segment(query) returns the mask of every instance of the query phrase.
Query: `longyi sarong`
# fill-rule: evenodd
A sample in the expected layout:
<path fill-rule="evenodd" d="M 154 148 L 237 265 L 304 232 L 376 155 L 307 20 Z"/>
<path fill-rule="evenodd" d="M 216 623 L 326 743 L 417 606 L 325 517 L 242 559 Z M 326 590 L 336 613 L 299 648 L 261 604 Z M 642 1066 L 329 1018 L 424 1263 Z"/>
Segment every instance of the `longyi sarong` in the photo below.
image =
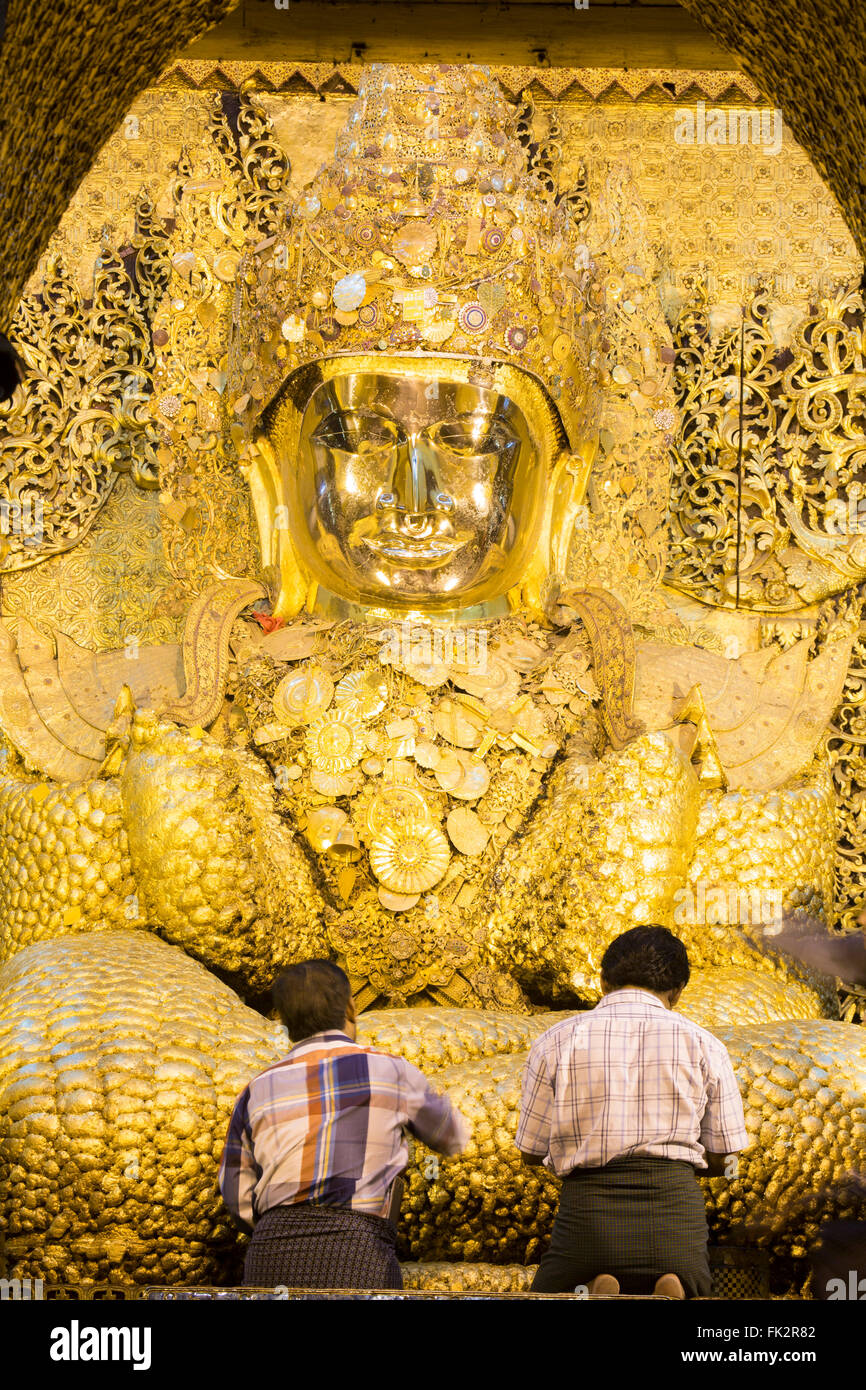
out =
<path fill-rule="evenodd" d="M 617 1278 L 622 1294 L 650 1294 L 658 1277 L 670 1272 L 679 1276 L 688 1297 L 709 1295 L 711 1284 L 707 1253 L 707 1228 L 704 1198 L 690 1163 L 674 1159 L 633 1156 L 615 1159 L 603 1167 L 576 1169 L 564 1178 L 549 1249 L 543 1257 L 531 1288 L 537 1292 L 568 1292 L 605 1272 Z"/>
<path fill-rule="evenodd" d="M 347 1288 L 370 1289 L 402 1288 L 402 1277 L 395 1251 L 396 1229 L 390 1220 L 344 1207 L 299 1204 L 275 1207 L 265 1212 L 255 1225 L 245 1260 L 243 1285 L 266 1288 L 281 1285 L 291 1288 Z"/>

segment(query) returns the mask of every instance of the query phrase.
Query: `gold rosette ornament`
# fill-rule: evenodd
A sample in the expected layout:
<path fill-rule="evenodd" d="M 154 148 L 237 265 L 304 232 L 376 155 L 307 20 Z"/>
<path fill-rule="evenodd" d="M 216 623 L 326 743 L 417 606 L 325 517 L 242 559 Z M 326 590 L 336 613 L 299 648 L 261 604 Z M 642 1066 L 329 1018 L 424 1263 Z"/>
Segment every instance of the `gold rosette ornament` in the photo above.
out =
<path fill-rule="evenodd" d="M 351 672 L 340 681 L 336 689 L 336 702 L 339 707 L 350 710 L 364 720 L 375 718 L 386 707 L 388 695 L 388 686 L 387 679 L 380 667 L 369 665 L 359 670 Z"/>
<path fill-rule="evenodd" d="M 334 693 L 334 686 L 329 674 L 316 664 L 305 664 L 282 679 L 271 698 L 277 720 L 290 727 L 309 723 L 314 719 L 323 715 L 331 703 Z"/>
<path fill-rule="evenodd" d="M 401 826 L 393 824 L 385 828 L 370 846 L 369 853 L 370 865 L 378 880 L 392 892 L 405 895 L 427 891 L 441 879 L 449 864 L 450 854 L 446 838 L 438 828 L 431 824 L 410 824 Z"/>
<path fill-rule="evenodd" d="M 335 775 L 346 771 L 356 765 L 366 752 L 363 730 L 357 717 L 349 710 L 339 708 L 319 719 L 309 727 L 305 742 L 305 749 L 314 769 L 325 774 Z"/>

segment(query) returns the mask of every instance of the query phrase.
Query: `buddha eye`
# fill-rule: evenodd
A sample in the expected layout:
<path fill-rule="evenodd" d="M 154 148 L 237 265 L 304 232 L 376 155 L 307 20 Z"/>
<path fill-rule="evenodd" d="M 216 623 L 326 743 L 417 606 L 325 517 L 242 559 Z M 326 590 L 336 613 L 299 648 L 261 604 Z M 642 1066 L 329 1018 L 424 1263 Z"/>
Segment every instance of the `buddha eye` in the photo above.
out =
<path fill-rule="evenodd" d="M 312 440 L 328 448 L 351 454 L 365 454 L 396 447 L 400 440 L 400 431 L 396 424 L 387 418 L 372 411 L 350 409 L 332 412 L 321 421 L 311 436 Z"/>
<path fill-rule="evenodd" d="M 439 421 L 430 432 L 431 442 L 452 454 L 460 456 L 473 456 L 498 455 L 517 443 L 517 436 L 507 423 L 499 417 L 482 414 L 466 414 L 451 420 Z"/>

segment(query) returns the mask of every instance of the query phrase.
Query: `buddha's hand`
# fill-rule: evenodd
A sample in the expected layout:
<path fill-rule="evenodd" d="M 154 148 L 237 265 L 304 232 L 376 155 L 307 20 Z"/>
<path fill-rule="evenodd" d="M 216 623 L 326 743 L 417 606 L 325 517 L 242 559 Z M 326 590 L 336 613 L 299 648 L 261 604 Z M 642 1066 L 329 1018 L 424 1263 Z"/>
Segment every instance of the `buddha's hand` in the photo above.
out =
<path fill-rule="evenodd" d="M 698 810 L 698 783 L 688 760 L 663 733 L 638 737 L 622 751 L 607 753 L 598 763 L 568 755 L 552 777 L 546 796 L 538 802 L 526 834 L 509 843 L 494 873 L 493 909 L 485 921 L 486 948 L 493 963 L 554 1003 L 597 999 L 600 960 L 609 941 L 630 927 L 649 922 L 672 926 L 676 892 L 685 881 Z"/>
<path fill-rule="evenodd" d="M 163 936 L 222 973 L 245 995 L 265 990 L 279 970 L 295 960 L 330 954 L 322 920 L 323 903 L 310 866 L 292 831 L 277 812 L 273 785 L 264 767 L 247 752 L 223 748 L 206 735 L 196 737 L 149 714 L 136 714 L 129 749 L 119 781 L 131 859 L 146 918 Z"/>

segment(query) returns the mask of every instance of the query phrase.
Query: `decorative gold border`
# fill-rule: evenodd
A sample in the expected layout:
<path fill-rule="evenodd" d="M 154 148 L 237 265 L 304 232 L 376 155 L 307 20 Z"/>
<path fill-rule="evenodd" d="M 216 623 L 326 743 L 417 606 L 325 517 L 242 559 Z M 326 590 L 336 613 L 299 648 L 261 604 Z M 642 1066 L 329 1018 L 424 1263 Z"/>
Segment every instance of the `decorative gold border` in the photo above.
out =
<path fill-rule="evenodd" d="M 512 99 L 532 85 L 538 95 L 554 100 L 572 100 L 587 96 L 596 101 L 605 97 L 638 99 L 648 95 L 662 101 L 675 101 L 688 91 L 713 100 L 746 101 L 760 105 L 767 104 L 755 83 L 742 72 L 723 70 L 551 68 L 528 66 L 494 66 L 489 70 Z M 181 59 L 163 72 L 154 87 L 235 90 L 252 78 L 259 89 L 302 97 L 323 94 L 355 96 L 364 64 L 307 63 L 198 60 Z"/>

